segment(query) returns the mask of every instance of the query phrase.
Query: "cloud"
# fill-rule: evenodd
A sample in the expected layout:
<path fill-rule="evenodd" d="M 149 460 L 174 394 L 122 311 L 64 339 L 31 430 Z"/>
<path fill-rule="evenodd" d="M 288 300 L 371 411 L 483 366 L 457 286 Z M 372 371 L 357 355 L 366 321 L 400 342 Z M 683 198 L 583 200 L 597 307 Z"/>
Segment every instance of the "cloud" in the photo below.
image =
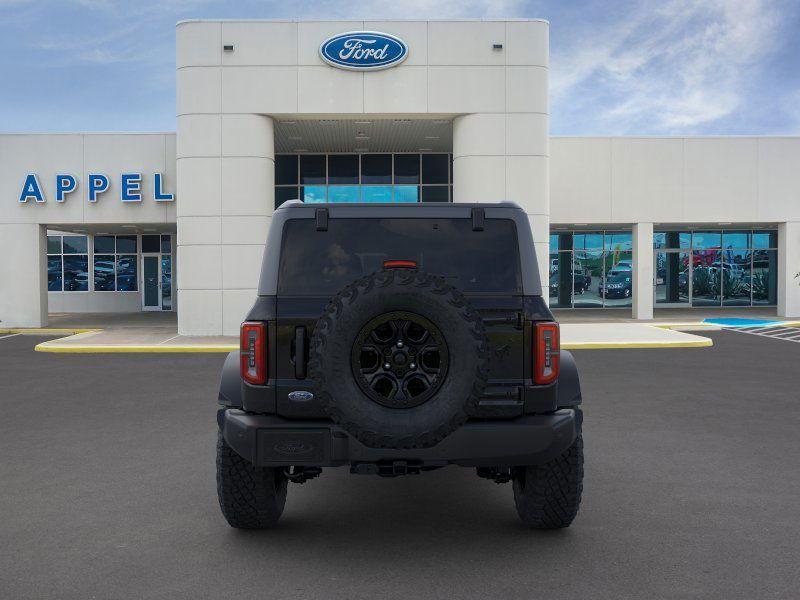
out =
<path fill-rule="evenodd" d="M 642 132 L 663 133 L 686 132 L 729 116 L 740 107 L 748 95 L 748 84 L 750 77 L 762 61 L 779 46 L 786 11 L 776 2 L 769 0 L 709 0 L 702 2 L 671 0 L 654 9 L 638 4 L 624 20 L 609 23 L 590 36 L 559 52 L 555 50 L 552 62 L 552 91 L 554 105 L 566 107 L 570 104 L 602 106 L 595 114 L 596 122 L 619 133 Z"/>

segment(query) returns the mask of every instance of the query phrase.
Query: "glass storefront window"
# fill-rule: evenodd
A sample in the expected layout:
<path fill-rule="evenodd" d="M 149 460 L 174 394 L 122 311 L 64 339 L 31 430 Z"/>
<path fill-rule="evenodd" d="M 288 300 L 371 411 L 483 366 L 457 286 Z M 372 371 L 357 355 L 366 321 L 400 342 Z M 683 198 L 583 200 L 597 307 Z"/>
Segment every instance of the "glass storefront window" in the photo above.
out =
<path fill-rule="evenodd" d="M 618 249 L 625 246 L 624 241 L 618 241 L 612 244 L 615 249 L 605 252 L 605 265 L 606 271 L 602 287 L 602 295 L 604 299 L 604 307 L 623 307 L 632 305 L 633 251 Z M 621 234 L 612 234 L 616 237 Z M 606 240 L 610 237 L 606 234 Z"/>
<path fill-rule="evenodd" d="M 361 202 L 360 187 L 356 185 L 354 186 L 329 186 L 327 189 L 327 194 L 328 202 L 352 203 Z M 310 188 L 315 193 L 316 188 L 324 188 L 324 186 L 306 186 L 306 193 L 307 195 Z"/>
<path fill-rule="evenodd" d="M 65 254 L 63 257 L 63 277 L 64 291 L 88 291 L 89 287 L 88 258 L 86 255 L 71 255 Z"/>
<path fill-rule="evenodd" d="M 721 298 L 721 270 L 719 266 L 721 259 L 721 252 L 717 250 L 695 250 L 692 255 L 692 306 L 719 306 Z"/>
<path fill-rule="evenodd" d="M 394 173 L 395 183 L 400 184 L 420 184 L 420 154 L 398 154 L 394 156 Z"/>
<path fill-rule="evenodd" d="M 428 185 L 426 186 L 422 186 L 422 193 L 421 197 L 423 202 L 448 202 L 449 198 L 448 194 L 449 188 L 446 186 L 438 186 Z"/>
<path fill-rule="evenodd" d="M 47 235 L 47 254 L 61 254 L 62 252 L 61 236 L 55 235 Z"/>
<path fill-rule="evenodd" d="M 111 235 L 105 236 L 94 236 L 94 251 L 97 255 L 97 253 L 108 253 L 113 254 L 115 251 L 115 236 Z"/>
<path fill-rule="evenodd" d="M 604 246 L 606 250 L 612 250 L 616 251 L 625 250 L 632 250 L 632 234 L 629 232 L 624 232 L 610 233 L 606 232 L 604 239 Z"/>
<path fill-rule="evenodd" d="M 721 281 L 723 298 L 721 303 L 725 306 L 749 306 L 751 302 L 751 251 L 746 249 L 723 250 L 723 263 L 716 266 L 721 269 Z"/>
<path fill-rule="evenodd" d="M 88 235 L 47 235 L 47 243 L 48 291 L 58 292 L 63 291 L 89 291 L 88 242 Z"/>
<path fill-rule="evenodd" d="M 574 235 L 574 250 L 580 250 L 603 249 L 603 233 L 590 233 L 576 232 Z"/>
<path fill-rule="evenodd" d="M 692 235 L 692 247 L 696 249 L 717 249 L 721 248 L 721 231 L 695 231 Z"/>
<path fill-rule="evenodd" d="M 275 181 L 276 185 L 297 185 L 298 181 L 298 155 L 275 155 Z"/>
<path fill-rule="evenodd" d="M 661 249 L 674 249 L 691 248 L 691 232 L 681 232 L 673 231 L 671 232 L 654 232 L 654 248 Z"/>
<path fill-rule="evenodd" d="M 776 303 L 777 276 L 776 263 L 776 250 L 768 247 L 777 245 L 777 232 L 773 230 L 710 230 L 691 232 L 655 232 L 654 237 L 654 248 L 675 248 L 679 244 L 681 248 L 687 247 L 686 238 L 691 235 L 692 249 L 678 253 L 655 252 L 655 295 L 657 304 L 703 306 L 733 306 L 772 305 Z"/>
<path fill-rule="evenodd" d="M 422 154 L 422 184 L 448 184 L 448 166 L 449 156 L 445 154 Z"/>
<path fill-rule="evenodd" d="M 689 306 L 689 266 L 690 254 L 687 250 L 677 252 L 656 252 L 654 257 L 655 263 L 654 267 L 655 283 L 655 304 L 679 305 Z"/>
<path fill-rule="evenodd" d="M 322 184 L 326 183 L 326 155 L 300 155 L 300 184 Z"/>
<path fill-rule="evenodd" d="M 768 249 L 777 248 L 777 231 L 753 231 L 753 248 L 764 249 Z"/>
<path fill-rule="evenodd" d="M 137 253 L 137 237 L 134 235 L 122 235 L 120 236 L 116 236 L 116 254 L 129 253 Z"/>
<path fill-rule="evenodd" d="M 361 184 L 392 184 L 392 154 L 364 154 L 361 158 Z"/>
<path fill-rule="evenodd" d="M 392 202 L 392 186 L 389 185 L 385 186 L 378 186 L 366 185 L 361 187 L 362 201 L 366 203 L 387 203 Z"/>
<path fill-rule="evenodd" d="M 275 204 L 276 208 L 283 204 L 285 202 L 290 200 L 299 199 L 300 195 L 296 186 L 290 187 L 275 187 Z"/>
<path fill-rule="evenodd" d="M 604 254 L 603 250 L 581 251 L 576 250 L 573 254 L 573 306 L 577 308 L 597 308 L 603 306 L 602 286 L 604 279 Z"/>
<path fill-rule="evenodd" d="M 142 253 L 158 253 L 160 250 L 160 236 L 156 234 L 151 235 L 143 235 L 141 240 L 142 244 Z"/>
<path fill-rule="evenodd" d="M 736 249 L 751 248 L 751 236 L 749 231 L 724 231 L 722 237 L 722 247 L 728 249 Z"/>
<path fill-rule="evenodd" d="M 79 236 L 69 235 L 62 236 L 63 244 L 63 254 L 86 254 L 88 251 L 88 237 L 83 235 Z"/>
<path fill-rule="evenodd" d="M 767 250 L 757 249 L 753 251 L 752 274 L 752 297 L 754 305 L 773 305 L 777 303 L 777 250 Z"/>
<path fill-rule="evenodd" d="M 409 202 L 414 203 L 419 201 L 419 188 L 415 185 L 396 185 L 394 188 L 394 202 Z"/>
<path fill-rule="evenodd" d="M 61 254 L 57 256 L 48 256 L 48 291 L 62 291 L 63 278 L 62 277 L 62 259 Z"/>
<path fill-rule="evenodd" d="M 171 235 L 167 234 L 163 234 L 161 237 L 161 253 L 171 253 L 172 249 L 171 240 Z"/>
<path fill-rule="evenodd" d="M 276 155 L 275 172 L 275 208 L 290 200 L 298 199 L 308 202 L 448 202 L 452 201 L 452 162 L 450 153 L 402 153 L 358 154 L 343 154 L 314 155 L 282 154 Z M 359 188 L 357 192 L 347 189 L 336 191 L 336 187 L 354 186 Z M 382 186 L 391 186 L 390 192 L 385 191 Z"/>
<path fill-rule="evenodd" d="M 327 192 L 326 186 L 312 185 L 306 185 L 303 189 L 303 201 L 307 203 L 322 203 L 326 202 Z"/>
<path fill-rule="evenodd" d="M 328 158 L 328 184 L 359 184 L 359 155 L 330 155 Z"/>
<path fill-rule="evenodd" d="M 117 257 L 116 265 L 117 273 L 117 291 L 137 291 L 138 287 L 137 282 L 137 255 L 121 255 Z"/>
<path fill-rule="evenodd" d="M 94 291 L 115 291 L 115 259 L 114 255 L 108 255 L 94 254 Z"/>

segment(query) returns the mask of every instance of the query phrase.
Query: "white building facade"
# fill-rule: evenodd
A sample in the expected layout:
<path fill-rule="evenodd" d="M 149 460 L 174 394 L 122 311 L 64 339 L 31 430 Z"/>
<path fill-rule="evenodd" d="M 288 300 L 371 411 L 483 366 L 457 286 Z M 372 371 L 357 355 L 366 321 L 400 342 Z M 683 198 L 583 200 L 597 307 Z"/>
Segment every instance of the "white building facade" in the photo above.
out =
<path fill-rule="evenodd" d="M 274 208 L 290 198 L 313 202 L 516 202 L 527 212 L 534 235 L 545 292 L 553 307 L 613 307 L 647 320 L 659 306 L 774 306 L 779 316 L 800 316 L 800 287 L 792 276 L 800 267 L 800 138 L 548 138 L 548 23 L 537 20 L 505 21 L 189 21 L 177 25 L 177 134 L 100 134 L 0 135 L 0 239 L 7 250 L 0 255 L 0 326 L 44 326 L 48 312 L 177 310 L 179 333 L 189 335 L 234 335 L 254 299 L 262 254 L 271 251 L 266 235 Z"/>

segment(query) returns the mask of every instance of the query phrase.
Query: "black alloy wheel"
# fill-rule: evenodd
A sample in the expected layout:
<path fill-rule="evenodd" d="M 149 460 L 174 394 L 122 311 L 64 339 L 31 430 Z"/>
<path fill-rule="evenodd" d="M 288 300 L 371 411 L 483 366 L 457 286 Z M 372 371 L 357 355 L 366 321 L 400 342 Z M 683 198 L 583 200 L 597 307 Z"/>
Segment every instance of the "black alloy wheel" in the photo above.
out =
<path fill-rule="evenodd" d="M 375 402 L 385 407 L 401 409 L 422 405 L 437 392 L 445 380 L 449 364 L 448 349 L 441 331 L 430 320 L 418 314 L 404 311 L 393 311 L 378 316 L 369 321 L 360 331 L 353 344 L 351 362 L 356 382 L 364 393 Z"/>

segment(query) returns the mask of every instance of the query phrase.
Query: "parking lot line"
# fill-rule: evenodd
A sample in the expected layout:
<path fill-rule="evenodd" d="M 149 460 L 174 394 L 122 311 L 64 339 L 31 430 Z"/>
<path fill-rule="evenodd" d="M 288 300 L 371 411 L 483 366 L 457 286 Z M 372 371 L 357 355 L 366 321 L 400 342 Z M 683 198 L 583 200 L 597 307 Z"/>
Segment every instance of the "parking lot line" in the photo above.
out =
<path fill-rule="evenodd" d="M 8 338 L 14 337 L 22 334 L 18 333 L 11 333 L 13 334 L 4 335 L 0 336 L 0 340 L 7 338 Z"/>

